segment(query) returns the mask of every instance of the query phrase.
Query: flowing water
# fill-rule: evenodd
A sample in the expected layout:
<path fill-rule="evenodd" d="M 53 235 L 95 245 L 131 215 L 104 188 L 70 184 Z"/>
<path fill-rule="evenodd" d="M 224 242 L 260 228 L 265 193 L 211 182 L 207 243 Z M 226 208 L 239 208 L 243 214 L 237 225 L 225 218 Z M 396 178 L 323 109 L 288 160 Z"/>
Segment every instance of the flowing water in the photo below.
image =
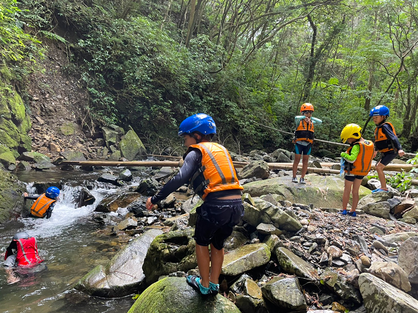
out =
<path fill-rule="evenodd" d="M 102 299 L 88 296 L 73 289 L 75 283 L 97 265 L 107 263 L 117 250 L 117 244 L 108 237 L 102 237 L 98 235 L 99 225 L 91 220 L 92 211 L 106 194 L 119 191 L 115 189 L 108 189 L 95 183 L 94 173 L 90 174 L 90 180 L 78 172 L 78 182 L 71 178 L 63 184 L 63 189 L 50 219 L 21 218 L 17 220 L 0 225 L 0 249 L 1 261 L 14 233 L 25 230 L 29 235 L 36 237 L 40 256 L 44 259 L 47 269 L 39 273 L 25 276 L 17 284 L 7 285 L 4 269 L 0 268 L 0 312 L 20 313 L 25 312 L 75 312 L 79 313 L 88 312 L 127 312 L 134 302 L 131 296 L 120 299 Z M 74 200 L 81 185 L 87 183 L 92 187 L 91 193 L 95 196 L 96 200 L 94 204 L 77 209 Z M 62 173 L 55 173 L 46 178 L 43 176 L 42 180 L 52 182 L 56 179 L 62 182 Z M 28 191 L 33 191 L 28 183 Z M 26 182 L 31 178 L 25 177 Z"/>

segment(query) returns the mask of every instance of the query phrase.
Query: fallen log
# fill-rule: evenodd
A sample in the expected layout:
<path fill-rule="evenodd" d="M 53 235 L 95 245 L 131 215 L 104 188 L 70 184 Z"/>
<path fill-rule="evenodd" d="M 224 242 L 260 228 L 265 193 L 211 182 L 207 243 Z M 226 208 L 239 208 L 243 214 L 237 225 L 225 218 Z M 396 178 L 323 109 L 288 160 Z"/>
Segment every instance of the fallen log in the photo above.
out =
<path fill-rule="evenodd" d="M 139 167 L 143 166 L 146 167 L 181 167 L 183 161 L 108 161 L 99 160 L 95 161 L 62 161 L 57 165 L 61 165 L 68 164 L 66 165 L 93 166 L 112 166 L 119 167 L 117 166 L 130 167 L 136 166 Z M 418 167 L 417 165 L 405 164 L 390 164 L 384 169 L 390 171 L 403 171 L 401 170 L 409 171 L 413 168 Z M 308 167 L 308 173 L 333 174 L 339 175 L 341 170 L 337 169 L 324 168 Z M 293 167 L 293 163 L 268 163 L 270 169 L 280 169 L 291 170 Z M 249 164 L 246 162 L 241 162 L 235 161 L 233 165 L 237 168 L 242 168 Z M 333 165 L 340 165 L 337 163 L 321 163 L 321 166 L 325 166 L 329 167 Z M 418 180 L 412 180 L 411 183 L 413 185 L 418 185 Z M 302 168 L 302 164 L 299 164 L 298 169 Z M 372 165 L 372 169 L 374 169 L 374 165 Z"/>
<path fill-rule="evenodd" d="M 63 165 L 96 166 L 122 166 L 126 167 L 139 166 L 146 166 L 160 167 L 164 166 L 171 167 L 179 167 L 182 165 L 182 161 L 109 161 L 99 160 L 95 161 L 91 160 L 92 161 L 63 161 L 58 164 Z M 386 166 L 385 171 L 409 171 L 414 168 L 418 168 L 418 165 L 404 164 L 390 164 Z M 293 168 L 293 163 L 267 163 L 270 169 L 284 169 L 288 170 Z M 312 167 L 307 168 L 310 172 L 321 173 L 329 173 L 338 174 L 340 169 L 319 168 Z M 236 168 L 240 168 L 244 167 L 250 163 L 246 162 L 242 162 L 234 161 L 233 163 Z M 324 167 L 330 167 L 334 165 L 340 166 L 339 163 L 329 163 L 324 162 L 319 164 Z M 375 165 L 372 165 L 371 169 L 374 170 L 375 169 Z M 301 168 L 301 162 L 298 167 Z"/>

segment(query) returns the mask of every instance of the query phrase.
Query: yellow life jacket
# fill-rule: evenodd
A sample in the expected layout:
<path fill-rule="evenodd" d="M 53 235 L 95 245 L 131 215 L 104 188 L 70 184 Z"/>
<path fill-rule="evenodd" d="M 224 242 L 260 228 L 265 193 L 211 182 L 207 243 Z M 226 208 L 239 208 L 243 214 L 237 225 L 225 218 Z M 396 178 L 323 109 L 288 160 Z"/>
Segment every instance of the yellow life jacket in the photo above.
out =
<path fill-rule="evenodd" d="M 392 129 L 393 133 L 396 135 L 395 129 L 393 126 L 390 122 L 385 122 L 375 128 L 374 134 L 375 136 L 375 143 L 376 149 L 380 152 L 386 152 L 393 151 L 394 149 L 392 142 L 386 135 L 383 131 L 381 127 L 385 124 L 388 124 Z"/>
<path fill-rule="evenodd" d="M 44 193 L 36 199 L 36 200 L 33 204 L 30 211 L 31 215 L 43 218 L 46 214 L 46 212 L 48 209 L 56 200 L 47 197 Z"/>
<path fill-rule="evenodd" d="M 233 162 L 226 148 L 219 144 L 211 142 L 202 142 L 188 147 L 197 149 L 202 153 L 201 167 L 196 172 L 191 179 L 191 184 L 195 192 L 204 200 L 209 193 L 227 190 L 242 190 L 243 188 L 239 183 Z"/>
<path fill-rule="evenodd" d="M 295 133 L 296 142 L 299 141 L 306 141 L 312 144 L 313 143 L 314 135 L 314 125 L 312 121 L 311 120 L 308 124 L 304 119 L 300 120 L 300 121 Z"/>
<path fill-rule="evenodd" d="M 359 153 L 356 159 L 353 163 L 346 163 L 345 172 L 349 174 L 361 176 L 366 176 L 369 172 L 371 168 L 371 164 L 373 159 L 374 149 L 374 144 L 370 141 L 366 140 L 363 142 L 354 143 L 359 145 L 360 149 Z M 346 153 L 350 154 L 353 146 L 351 146 L 347 149 Z"/>

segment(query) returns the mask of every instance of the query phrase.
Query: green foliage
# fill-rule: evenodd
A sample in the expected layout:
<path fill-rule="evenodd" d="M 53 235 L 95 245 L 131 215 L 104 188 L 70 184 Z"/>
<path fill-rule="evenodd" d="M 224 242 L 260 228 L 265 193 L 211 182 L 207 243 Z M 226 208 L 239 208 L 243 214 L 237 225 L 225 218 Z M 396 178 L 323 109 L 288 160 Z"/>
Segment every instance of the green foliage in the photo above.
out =
<path fill-rule="evenodd" d="M 36 39 L 23 31 L 24 22 L 18 18 L 21 11 L 17 6 L 17 0 L 5 0 L 0 3 L 0 55 L 3 60 L 7 62 L 17 62 L 27 60 L 31 62 L 35 62 L 35 58 L 42 53 L 38 46 L 40 42 Z"/>
<path fill-rule="evenodd" d="M 388 182 L 392 187 L 397 189 L 402 192 L 408 190 L 411 186 L 412 181 L 415 177 L 413 173 L 418 172 L 415 168 L 409 172 L 408 173 L 403 171 L 400 173 L 395 174 L 397 175 L 391 176 L 389 177 Z"/>

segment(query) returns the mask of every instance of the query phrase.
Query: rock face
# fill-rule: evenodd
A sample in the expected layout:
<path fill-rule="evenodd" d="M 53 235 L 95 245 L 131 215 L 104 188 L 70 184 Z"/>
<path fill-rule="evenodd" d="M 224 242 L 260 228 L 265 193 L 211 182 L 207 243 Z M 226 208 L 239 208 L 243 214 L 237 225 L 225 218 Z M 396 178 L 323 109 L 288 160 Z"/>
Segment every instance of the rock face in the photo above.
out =
<path fill-rule="evenodd" d="M 145 278 L 142 267 L 148 248 L 155 237 L 161 234 L 161 230 L 153 229 L 146 232 L 132 242 L 120 252 L 114 256 L 106 267 L 99 265 L 90 272 L 79 281 L 75 288 L 93 296 L 112 297 L 120 297 L 125 296 L 139 289 Z"/>
<path fill-rule="evenodd" d="M 153 284 L 142 293 L 128 312 L 129 313 L 149 313 L 153 312 L 166 313 L 178 312 L 185 313 L 240 313 L 240 310 L 229 300 L 219 294 L 211 298 L 203 297 L 187 284 L 185 278 L 167 277 Z"/>
<path fill-rule="evenodd" d="M 13 175 L 6 171 L 0 170 L 0 224 L 10 219 L 13 215 L 17 216 L 20 215 L 23 205 L 24 200 L 22 195 L 25 190 L 23 183 L 18 182 L 17 178 Z"/>
<path fill-rule="evenodd" d="M 362 273 L 359 278 L 359 283 L 360 291 L 364 301 L 364 305 L 368 313 L 391 313 L 395 312 L 410 313 L 414 313 L 418 312 L 418 301 L 414 298 L 396 288 L 380 279 L 368 273 Z"/>
<path fill-rule="evenodd" d="M 281 177 L 252 182 L 244 185 L 244 192 L 248 192 L 252 197 L 268 194 L 276 194 L 281 196 L 283 200 L 287 200 L 293 203 L 299 203 L 312 204 L 316 207 L 339 208 L 342 206 L 343 179 L 338 176 L 322 176 L 310 174 L 306 176 L 307 185 L 295 184 L 291 182 L 291 176 Z M 360 198 L 371 193 L 371 191 L 361 185 L 359 192 Z M 317 196 L 321 194 L 321 198 Z"/>

